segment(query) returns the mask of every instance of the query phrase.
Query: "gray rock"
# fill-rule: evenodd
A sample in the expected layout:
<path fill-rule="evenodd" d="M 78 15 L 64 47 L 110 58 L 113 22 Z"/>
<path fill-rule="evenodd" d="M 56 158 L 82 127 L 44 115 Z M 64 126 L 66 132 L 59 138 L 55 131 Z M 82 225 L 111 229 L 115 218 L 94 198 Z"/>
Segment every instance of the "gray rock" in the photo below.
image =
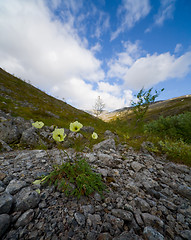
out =
<path fill-rule="evenodd" d="M 83 211 L 85 216 L 87 216 L 89 214 L 93 214 L 95 210 L 94 211 L 94 206 L 92 205 L 85 205 L 81 207 L 83 208 L 82 209 Z"/>
<path fill-rule="evenodd" d="M 85 216 L 82 214 L 78 212 L 77 211 L 74 215 L 74 216 L 76 220 L 79 225 L 85 225 Z"/>
<path fill-rule="evenodd" d="M 164 236 L 157 231 L 151 227 L 145 227 L 143 232 L 143 236 L 148 240 L 164 240 Z"/>
<path fill-rule="evenodd" d="M 96 158 L 93 153 L 86 153 L 85 156 L 86 157 L 88 162 L 92 163 L 96 161 Z"/>
<path fill-rule="evenodd" d="M 133 217 L 133 214 L 130 212 L 125 210 L 119 209 L 112 209 L 112 215 L 114 215 L 114 216 L 122 219 L 126 221 L 130 221 L 128 222 L 132 221 Z"/>
<path fill-rule="evenodd" d="M 40 198 L 39 194 L 35 191 L 34 191 L 29 187 L 25 188 L 24 188 L 19 192 L 15 195 L 15 205 L 14 209 L 15 211 L 19 211 L 23 212 L 32 208 L 35 208 L 38 204 L 40 200 Z"/>
<path fill-rule="evenodd" d="M 122 233 L 117 237 L 113 238 L 113 240 L 142 240 L 142 238 L 134 233 L 135 232 L 129 231 L 130 232 L 125 231 Z"/>
<path fill-rule="evenodd" d="M 0 122 L 0 139 L 7 143 L 8 144 L 14 143 L 18 143 L 20 139 L 21 135 L 16 125 L 12 123 L 14 122 L 12 121 L 3 121 L 5 122 Z"/>
<path fill-rule="evenodd" d="M 116 135 L 109 130 L 107 130 L 104 132 L 104 136 L 107 138 L 114 138 L 115 136 Z"/>
<path fill-rule="evenodd" d="M 181 194 L 180 195 L 185 197 L 189 199 L 190 201 L 191 199 L 191 187 L 189 187 L 185 185 L 180 185 L 176 191 L 179 193 L 177 194 Z"/>
<path fill-rule="evenodd" d="M 143 212 L 149 212 L 150 210 L 151 209 L 149 204 L 144 200 L 138 197 L 135 198 L 136 207 L 138 208 Z"/>
<path fill-rule="evenodd" d="M 106 169 L 97 169 L 100 174 L 104 177 L 107 177 L 109 173 L 110 172 Z"/>
<path fill-rule="evenodd" d="M 44 144 L 45 146 L 45 144 L 42 140 L 38 135 L 36 132 L 37 131 L 36 128 L 32 127 L 28 129 L 23 132 L 20 140 L 20 143 L 27 146 L 33 147 Z"/>
<path fill-rule="evenodd" d="M 191 230 L 182 230 L 180 233 L 181 237 L 183 237 L 183 239 L 188 240 L 190 240 L 191 238 Z"/>
<path fill-rule="evenodd" d="M 101 218 L 99 214 L 95 214 L 91 215 L 93 214 L 88 214 L 87 224 L 88 223 L 91 227 L 93 225 L 94 226 L 99 224 L 100 226 L 102 223 Z"/>
<path fill-rule="evenodd" d="M 114 139 L 110 138 L 112 139 L 108 139 L 99 143 L 94 145 L 93 147 L 93 151 L 102 150 L 107 150 L 114 149 L 115 151 L 116 147 Z"/>
<path fill-rule="evenodd" d="M 10 216 L 7 214 L 1 214 L 0 217 L 0 237 L 2 237 L 4 233 L 5 233 L 8 228 L 10 224 Z"/>
<path fill-rule="evenodd" d="M 148 213 L 142 213 L 142 215 L 145 226 L 150 226 L 155 228 L 160 231 L 163 231 L 164 222 L 158 217 L 154 215 L 152 215 Z"/>
<path fill-rule="evenodd" d="M 87 237 L 86 235 L 86 240 L 90 240 L 97 239 L 97 233 L 93 231 L 92 232 L 88 232 Z"/>
<path fill-rule="evenodd" d="M 15 227 L 18 228 L 21 226 L 25 226 L 26 225 L 31 221 L 32 221 L 32 220 L 34 216 L 34 211 L 33 209 L 29 209 L 20 216 L 15 224 Z"/>
<path fill-rule="evenodd" d="M 21 189 L 26 186 L 26 182 L 25 181 L 21 181 L 14 179 L 13 178 L 9 184 L 6 189 L 6 193 L 7 192 L 13 195 L 15 194 Z"/>
<path fill-rule="evenodd" d="M 140 171 L 144 166 L 144 165 L 139 163 L 135 161 L 131 163 L 131 165 L 132 169 L 136 172 Z"/>
<path fill-rule="evenodd" d="M 112 240 L 112 238 L 110 234 L 106 232 L 104 233 L 100 233 L 97 239 L 98 240 Z"/>
<path fill-rule="evenodd" d="M 7 213 L 9 213 L 11 209 L 13 201 L 13 197 L 9 194 L 4 192 L 4 194 L 3 192 L 0 196 L 0 214 Z"/>
<path fill-rule="evenodd" d="M 13 150 L 7 143 L 0 139 L 0 151 L 3 151 L 1 152 L 6 151 L 12 151 Z"/>
<path fill-rule="evenodd" d="M 113 226 L 121 229 L 123 227 L 124 223 L 124 221 L 119 218 L 114 216 L 110 214 L 106 214 L 105 216 L 105 220 L 113 225 Z"/>
<path fill-rule="evenodd" d="M 101 195 L 97 192 L 95 192 L 94 197 L 96 201 L 100 202 L 102 200 Z"/>
<path fill-rule="evenodd" d="M 165 170 L 175 173 L 189 173 L 189 168 L 187 166 L 183 165 L 177 164 L 170 162 L 171 163 L 167 163 L 164 167 Z"/>
<path fill-rule="evenodd" d="M 100 152 L 99 151 L 97 155 L 99 159 L 104 165 L 109 166 L 111 166 L 113 160 L 113 156 L 109 155 L 110 154 L 105 154 Z"/>
<path fill-rule="evenodd" d="M 81 129 L 81 131 L 83 131 L 87 133 L 93 133 L 94 131 L 94 127 L 88 126 L 83 126 Z"/>

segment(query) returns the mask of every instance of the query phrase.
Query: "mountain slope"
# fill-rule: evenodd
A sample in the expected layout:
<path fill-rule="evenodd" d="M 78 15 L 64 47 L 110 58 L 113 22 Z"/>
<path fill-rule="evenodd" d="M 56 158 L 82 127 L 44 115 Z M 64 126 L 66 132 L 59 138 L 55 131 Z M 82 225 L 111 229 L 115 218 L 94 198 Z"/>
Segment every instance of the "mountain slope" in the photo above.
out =
<path fill-rule="evenodd" d="M 28 83 L 8 73 L 1 68 L 0 69 L 0 109 L 7 113 L 11 113 L 11 115 L 23 117 L 25 119 L 33 119 L 34 121 L 39 120 L 43 121 L 47 125 L 56 125 L 59 127 L 63 127 L 68 128 L 70 123 L 77 120 L 81 122 L 83 125 L 96 127 L 96 131 L 100 131 L 108 129 L 108 125 L 99 119 L 94 117 L 87 113 L 77 109 L 64 102 L 53 97 L 47 94 Z"/>
<path fill-rule="evenodd" d="M 191 111 L 191 95 L 187 95 L 179 97 L 170 99 L 156 102 L 150 105 L 147 113 L 145 119 L 145 121 L 156 120 L 160 116 L 171 116 L 183 113 L 187 111 Z M 107 122 L 118 119 L 121 120 L 127 120 L 131 121 L 135 120 L 135 117 L 131 107 L 126 107 L 128 108 L 119 109 L 117 110 L 100 116 L 101 119 Z"/>

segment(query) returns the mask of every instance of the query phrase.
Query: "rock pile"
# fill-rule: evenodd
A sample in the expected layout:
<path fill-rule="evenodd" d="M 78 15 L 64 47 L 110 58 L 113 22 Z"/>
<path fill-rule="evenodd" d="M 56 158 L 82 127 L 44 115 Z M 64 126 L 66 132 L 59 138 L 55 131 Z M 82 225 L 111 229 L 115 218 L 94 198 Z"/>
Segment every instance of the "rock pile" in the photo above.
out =
<path fill-rule="evenodd" d="M 64 154 L 57 149 L 45 150 L 29 150 L 5 152 L 0 154 L 0 236 L 3 240 L 24 239 L 54 240 L 61 239 L 90 239 L 107 240 L 111 239 L 118 240 L 128 239 L 137 240 L 145 239 L 154 240 L 172 239 L 179 240 L 191 240 L 191 170 L 189 167 L 168 162 L 164 159 L 158 157 L 154 157 L 148 153 L 136 152 L 131 148 L 121 145 L 116 146 L 114 139 L 110 138 L 96 145 L 95 144 L 92 152 L 81 153 L 95 170 L 102 175 L 104 181 L 108 187 L 103 199 L 97 192 L 89 197 L 82 197 L 78 200 L 73 197 L 67 197 L 52 186 L 34 186 L 32 182 L 44 174 L 50 172 L 54 163 L 60 163 L 66 159 Z M 77 153 L 72 149 L 68 149 L 67 152 L 71 158 L 75 158 Z M 35 191 L 37 187 L 41 190 L 40 194 Z"/>

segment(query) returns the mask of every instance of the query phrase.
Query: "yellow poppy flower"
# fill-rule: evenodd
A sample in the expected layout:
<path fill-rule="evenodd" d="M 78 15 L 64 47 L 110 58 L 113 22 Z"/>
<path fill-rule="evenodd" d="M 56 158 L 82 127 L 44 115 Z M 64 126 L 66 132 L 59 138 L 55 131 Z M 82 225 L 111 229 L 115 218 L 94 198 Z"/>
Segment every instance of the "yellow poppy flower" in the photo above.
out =
<path fill-rule="evenodd" d="M 79 130 L 84 126 L 82 124 L 77 121 L 76 121 L 72 123 L 70 123 L 70 131 L 75 132 L 81 131 Z"/>
<path fill-rule="evenodd" d="M 92 137 L 93 139 L 97 139 L 98 138 L 98 134 L 94 132 L 93 131 Z"/>
<path fill-rule="evenodd" d="M 36 128 L 40 128 L 39 129 L 43 127 L 44 125 L 45 124 L 41 121 L 39 121 L 41 122 L 37 121 L 34 123 L 31 124 Z"/>
<path fill-rule="evenodd" d="M 53 132 L 53 139 L 56 141 L 60 142 L 64 141 L 64 139 L 66 136 L 66 134 L 64 134 L 64 129 L 62 128 L 58 129 L 57 127 Z"/>

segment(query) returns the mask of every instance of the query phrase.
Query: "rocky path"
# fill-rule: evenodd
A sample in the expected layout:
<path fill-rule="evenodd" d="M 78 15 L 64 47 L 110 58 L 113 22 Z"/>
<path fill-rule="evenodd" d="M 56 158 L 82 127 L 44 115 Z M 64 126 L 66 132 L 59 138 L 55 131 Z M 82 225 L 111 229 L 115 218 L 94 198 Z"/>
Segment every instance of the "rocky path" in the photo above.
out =
<path fill-rule="evenodd" d="M 109 191 L 105 193 L 104 200 L 97 192 L 89 197 L 83 197 L 79 200 L 71 197 L 65 197 L 64 193 L 58 192 L 54 187 L 48 186 L 42 186 L 40 194 L 35 191 L 37 187 L 31 183 L 45 173 L 50 172 L 52 168 L 52 163 L 60 163 L 64 157 L 61 158 L 60 153 L 57 149 L 47 150 L 31 150 L 6 152 L 0 154 L 0 238 L 13 240 L 20 239 L 36 239 L 43 240 L 72 239 L 107 240 L 111 239 L 118 240 L 123 240 L 127 239 L 132 240 L 146 239 L 153 240 L 172 239 L 174 240 L 191 239 L 191 169 L 185 166 L 168 162 L 162 158 L 154 157 L 148 153 L 139 152 L 135 152 L 130 148 L 126 150 L 125 146 L 120 145 L 116 147 L 113 139 L 109 139 L 94 146 L 93 152 L 82 153 L 95 171 L 101 173 L 105 182 L 108 186 Z M 66 150 L 70 156 L 74 158 L 76 154 L 73 149 Z"/>

